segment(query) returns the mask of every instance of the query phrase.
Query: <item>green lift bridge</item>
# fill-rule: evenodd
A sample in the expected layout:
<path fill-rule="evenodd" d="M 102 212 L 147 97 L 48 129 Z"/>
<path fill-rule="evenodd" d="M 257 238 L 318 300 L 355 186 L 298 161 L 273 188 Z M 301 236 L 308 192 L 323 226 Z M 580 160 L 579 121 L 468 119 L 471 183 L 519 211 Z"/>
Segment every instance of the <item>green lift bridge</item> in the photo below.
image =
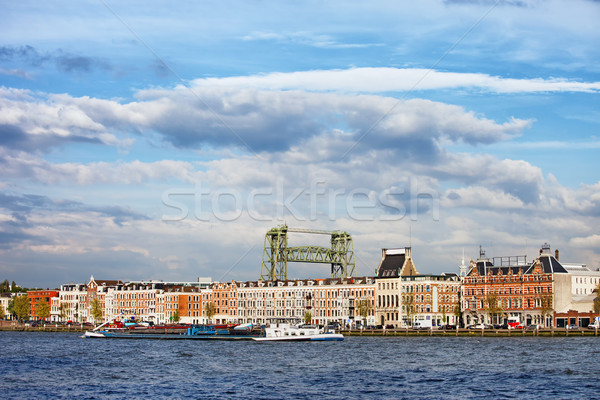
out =
<path fill-rule="evenodd" d="M 267 232 L 265 238 L 261 271 L 261 280 L 287 280 L 287 262 L 318 263 L 331 264 L 331 278 L 346 278 L 355 275 L 355 266 L 354 249 L 351 235 L 345 232 L 290 228 L 286 224 L 272 229 Z M 331 248 L 312 245 L 295 247 L 287 247 L 287 232 L 314 234 L 325 234 L 331 236 Z"/>

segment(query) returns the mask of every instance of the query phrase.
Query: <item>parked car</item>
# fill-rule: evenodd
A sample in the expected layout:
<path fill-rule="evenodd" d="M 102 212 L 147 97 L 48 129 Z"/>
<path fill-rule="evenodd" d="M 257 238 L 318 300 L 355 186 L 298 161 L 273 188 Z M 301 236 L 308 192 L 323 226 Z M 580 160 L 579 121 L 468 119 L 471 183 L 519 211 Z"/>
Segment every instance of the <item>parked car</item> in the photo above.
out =
<path fill-rule="evenodd" d="M 579 330 L 580 327 L 576 324 L 570 324 L 566 326 L 566 329 L 569 330 Z"/>
<path fill-rule="evenodd" d="M 456 330 L 456 325 L 442 325 L 437 328 L 440 330 Z"/>
<path fill-rule="evenodd" d="M 595 317 L 593 321 L 588 325 L 588 329 L 599 329 L 600 327 L 600 317 Z"/>
<path fill-rule="evenodd" d="M 494 329 L 509 329 L 509 328 L 508 324 L 504 323 L 506 324 L 496 324 L 494 325 Z"/>
<path fill-rule="evenodd" d="M 480 323 L 480 324 L 471 325 L 467 328 L 470 329 L 493 329 L 493 327 L 492 325 Z"/>
<path fill-rule="evenodd" d="M 539 325 L 533 324 L 529 324 L 531 325 L 527 325 L 524 329 L 527 331 L 533 331 L 537 330 L 541 328 Z"/>

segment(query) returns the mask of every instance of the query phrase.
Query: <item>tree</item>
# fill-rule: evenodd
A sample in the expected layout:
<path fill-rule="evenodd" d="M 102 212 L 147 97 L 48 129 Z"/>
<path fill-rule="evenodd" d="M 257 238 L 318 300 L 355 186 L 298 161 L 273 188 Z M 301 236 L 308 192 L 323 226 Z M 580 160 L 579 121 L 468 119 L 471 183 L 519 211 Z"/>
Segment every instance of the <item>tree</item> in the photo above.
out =
<path fill-rule="evenodd" d="M 43 320 L 45 320 L 50 317 L 50 305 L 47 300 L 44 298 L 42 299 L 41 299 L 37 305 L 36 310 L 37 317 L 38 317 Z"/>
<path fill-rule="evenodd" d="M 406 309 L 407 321 L 409 326 L 412 326 L 412 318 L 415 313 L 414 304 L 414 300 L 413 296 L 409 295 L 408 294 L 405 298 L 405 305 Z"/>
<path fill-rule="evenodd" d="M 455 315 L 457 322 L 457 326 L 461 326 L 462 324 L 462 317 L 463 315 L 461 306 L 460 301 L 457 301 L 453 309 L 453 314 Z"/>
<path fill-rule="evenodd" d="M 593 301 L 594 312 L 597 314 L 600 314 L 600 285 L 599 283 L 595 290 L 596 294 L 596 296 Z"/>
<path fill-rule="evenodd" d="M 306 311 L 304 315 L 304 321 L 306 324 L 310 324 L 312 320 L 312 313 L 310 311 Z"/>
<path fill-rule="evenodd" d="M 213 302 L 209 302 L 204 305 L 204 309 L 205 315 L 209 321 L 212 320 L 212 319 L 216 312 L 216 307 L 214 303 Z"/>
<path fill-rule="evenodd" d="M 446 306 L 444 305 L 442 305 L 442 325 L 446 325 L 447 323 Z"/>
<path fill-rule="evenodd" d="M 103 312 L 102 307 L 100 301 L 96 298 L 95 298 L 91 301 L 90 306 L 90 313 L 95 323 L 97 322 L 95 321 L 101 320 L 103 316 Z"/>
<path fill-rule="evenodd" d="M 17 317 L 17 319 L 21 321 L 29 318 L 30 314 L 30 301 L 28 297 L 24 295 L 20 295 L 15 297 L 11 302 L 12 306 L 12 310 L 13 314 Z"/>
<path fill-rule="evenodd" d="M 10 284 L 8 280 L 6 279 L 1 283 L 0 284 L 0 293 L 6 293 L 10 292 Z"/>
<path fill-rule="evenodd" d="M 0 304 L 0 319 L 4 319 L 6 315 L 6 313 L 2 304 Z"/>
<path fill-rule="evenodd" d="M 68 303 L 63 302 L 59 304 L 59 317 L 62 321 L 63 320 L 67 318 L 69 313 L 70 307 L 69 303 Z"/>
<path fill-rule="evenodd" d="M 173 322 L 178 323 L 180 321 L 180 317 L 179 310 L 176 310 L 173 316 Z"/>
<path fill-rule="evenodd" d="M 29 290 L 27 288 L 23 288 L 19 286 L 14 282 L 16 281 L 12 281 L 10 291 L 13 293 L 25 293 Z"/>
<path fill-rule="evenodd" d="M 487 314 L 491 323 L 498 323 L 497 317 L 502 315 L 503 311 L 502 307 L 500 306 L 499 297 L 495 294 L 491 293 L 486 295 L 484 299 L 484 307 Z"/>
<path fill-rule="evenodd" d="M 540 307 L 541 305 L 540 312 L 545 327 L 547 325 L 546 322 L 546 317 L 552 314 L 553 309 L 552 304 L 552 297 L 550 296 L 543 296 L 539 298 L 540 302 Z"/>
<path fill-rule="evenodd" d="M 364 325 L 365 323 L 366 325 L 367 318 L 372 308 L 371 306 L 371 302 L 367 299 L 361 299 L 363 300 L 358 300 L 356 306 L 357 314 L 361 316 Z"/>

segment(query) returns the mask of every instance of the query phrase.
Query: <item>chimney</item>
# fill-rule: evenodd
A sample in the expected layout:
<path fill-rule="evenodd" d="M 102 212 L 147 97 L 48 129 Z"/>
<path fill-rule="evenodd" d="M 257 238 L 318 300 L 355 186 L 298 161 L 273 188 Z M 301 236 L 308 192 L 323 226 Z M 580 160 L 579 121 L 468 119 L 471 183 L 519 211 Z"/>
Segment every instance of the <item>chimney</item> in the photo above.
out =
<path fill-rule="evenodd" d="M 555 251 L 555 257 L 558 262 L 559 259 L 559 251 L 557 248 Z"/>

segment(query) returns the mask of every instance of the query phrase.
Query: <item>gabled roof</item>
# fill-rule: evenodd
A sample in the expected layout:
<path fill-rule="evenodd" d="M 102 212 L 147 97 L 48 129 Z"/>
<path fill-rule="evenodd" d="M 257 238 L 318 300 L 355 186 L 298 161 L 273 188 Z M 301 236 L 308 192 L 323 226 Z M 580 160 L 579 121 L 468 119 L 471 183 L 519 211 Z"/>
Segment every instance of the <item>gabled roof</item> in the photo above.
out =
<path fill-rule="evenodd" d="M 418 275 L 418 274 L 411 257 L 411 247 L 399 249 L 382 249 L 382 259 L 377 270 L 377 278 L 396 278 L 400 276 Z"/>
<path fill-rule="evenodd" d="M 485 258 L 486 259 L 478 259 L 476 263 L 476 266 L 478 274 L 482 276 L 487 275 L 487 273 L 491 270 L 493 274 L 497 274 L 497 268 L 495 268 L 493 264 L 489 259 Z"/>
<path fill-rule="evenodd" d="M 123 283 L 119 280 L 108 280 L 94 279 L 94 282 L 100 286 L 115 286 Z"/>
<path fill-rule="evenodd" d="M 526 265 L 494 266 L 492 262 L 489 259 L 485 258 L 478 259 L 477 261 L 470 271 L 468 275 L 472 275 L 476 272 L 478 275 L 482 276 L 490 274 L 495 275 L 509 275 L 507 274 L 518 275 L 519 273 L 526 274 L 532 274 L 539 262 L 541 273 L 549 274 L 554 273 L 569 273 L 552 254 L 543 254 L 537 259 L 530 264 Z"/>
<path fill-rule="evenodd" d="M 393 255 L 384 255 L 384 256 L 379 266 L 377 274 L 377 278 L 389 278 L 398 277 L 406 259 L 405 254 L 397 254 Z"/>
<path fill-rule="evenodd" d="M 542 267 L 543 273 L 569 273 L 560 263 L 554 256 L 547 254 L 542 254 L 539 258 L 540 263 Z M 526 273 L 531 273 L 533 270 L 536 264 L 535 260 L 527 270 Z"/>

